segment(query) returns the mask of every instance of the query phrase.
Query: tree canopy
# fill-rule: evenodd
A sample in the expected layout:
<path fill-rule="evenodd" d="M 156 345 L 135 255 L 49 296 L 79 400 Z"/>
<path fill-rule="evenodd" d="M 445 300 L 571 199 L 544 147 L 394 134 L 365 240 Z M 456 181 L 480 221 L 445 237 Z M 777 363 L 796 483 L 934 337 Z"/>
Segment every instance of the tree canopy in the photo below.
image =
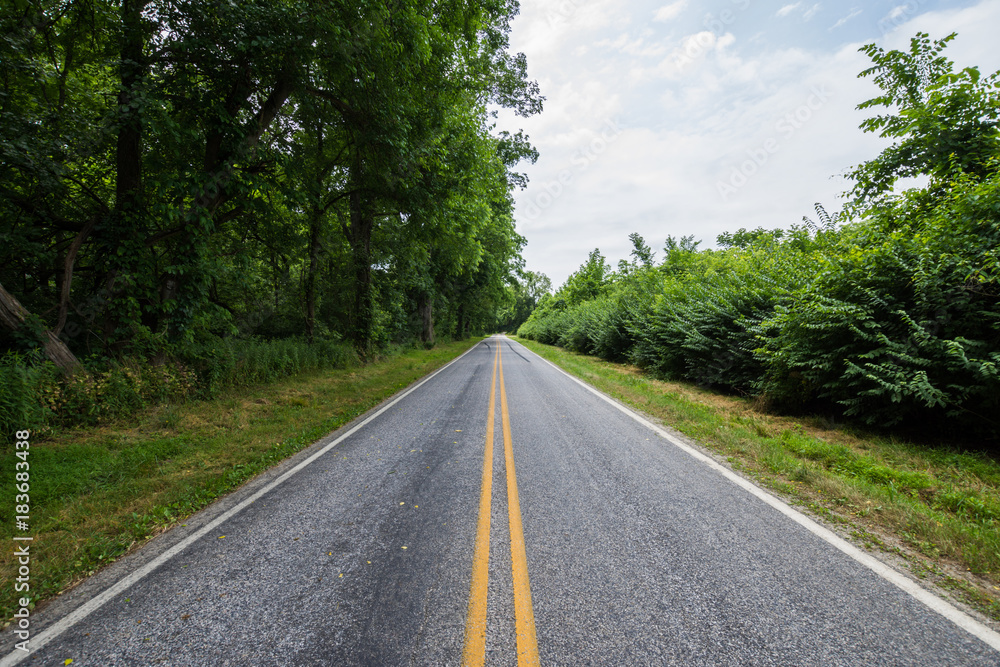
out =
<path fill-rule="evenodd" d="M 944 186 L 959 172 L 981 179 L 996 171 L 996 159 L 1000 154 L 1000 71 L 984 77 L 975 66 L 956 72 L 954 64 L 941 53 L 957 35 L 953 33 L 940 40 L 931 40 L 927 33 L 918 33 L 911 41 L 909 51 L 886 51 L 872 43 L 860 48 L 872 61 L 872 66 L 861 73 L 860 77 L 871 77 L 881 90 L 881 94 L 858 105 L 860 110 L 885 107 L 887 111 L 862 122 L 861 129 L 895 141 L 876 158 L 860 164 L 849 174 L 856 183 L 851 191 L 851 210 L 859 211 L 882 200 L 901 178 L 924 176 L 931 177 L 931 187 Z"/>
<path fill-rule="evenodd" d="M 525 184 L 516 162 L 537 157 L 525 136 L 494 132 L 489 111 L 501 105 L 526 116 L 542 110 L 538 86 L 527 77 L 525 56 L 509 52 L 507 34 L 519 6 L 512 0 L 481 2 L 254 0 L 237 3 L 158 0 L 18 1 L 0 8 L 0 60 L 0 238 L 4 243 L 0 280 L 12 317 L 0 337 L 7 350 L 37 344 L 44 333 L 68 346 L 66 353 L 159 354 L 212 337 L 236 335 L 331 337 L 349 339 L 361 354 L 438 329 L 456 335 L 493 324 L 497 314 L 482 305 L 501 302 L 517 278 L 524 239 L 513 228 L 511 189 Z"/>

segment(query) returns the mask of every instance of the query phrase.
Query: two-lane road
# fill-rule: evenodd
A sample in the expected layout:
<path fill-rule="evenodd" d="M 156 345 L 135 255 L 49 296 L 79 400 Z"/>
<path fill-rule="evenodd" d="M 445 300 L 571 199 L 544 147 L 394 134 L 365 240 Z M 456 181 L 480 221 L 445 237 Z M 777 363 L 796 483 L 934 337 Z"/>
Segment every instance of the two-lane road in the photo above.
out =
<path fill-rule="evenodd" d="M 346 428 L 120 562 L 33 617 L 32 655 L 16 651 L 10 629 L 4 635 L 7 664 L 79 665 L 456 665 L 460 664 L 671 665 L 1000 665 L 1000 637 L 760 490 L 558 370 L 516 343 L 497 336 L 483 343 L 365 419 Z"/>

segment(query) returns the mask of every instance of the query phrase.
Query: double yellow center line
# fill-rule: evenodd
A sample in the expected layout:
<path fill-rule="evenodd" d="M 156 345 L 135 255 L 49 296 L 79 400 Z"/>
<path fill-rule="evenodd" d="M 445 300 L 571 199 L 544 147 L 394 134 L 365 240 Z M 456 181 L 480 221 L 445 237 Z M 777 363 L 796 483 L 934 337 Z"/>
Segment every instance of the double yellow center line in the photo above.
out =
<path fill-rule="evenodd" d="M 479 666 L 485 663 L 487 603 L 494 431 L 497 379 L 499 375 L 502 428 L 504 444 L 512 567 L 518 666 L 539 665 L 539 660 L 534 619 L 517 487 L 508 407 L 505 389 L 500 345 L 498 339 L 489 401 L 480 504 L 462 664 L 466 666 Z"/>

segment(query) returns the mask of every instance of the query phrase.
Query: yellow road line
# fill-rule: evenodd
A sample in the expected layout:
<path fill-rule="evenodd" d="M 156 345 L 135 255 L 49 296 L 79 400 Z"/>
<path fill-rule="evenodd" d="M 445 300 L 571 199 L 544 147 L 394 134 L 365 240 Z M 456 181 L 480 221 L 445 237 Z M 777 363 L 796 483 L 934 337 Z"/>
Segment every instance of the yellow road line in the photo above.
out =
<path fill-rule="evenodd" d="M 518 495 L 508 408 L 505 389 L 502 362 L 502 356 L 499 356 L 499 369 L 502 425 L 504 444 L 508 502 L 515 611 L 515 624 L 517 639 L 518 666 L 539 665 L 539 661 L 532 601 L 527 567 L 526 554 Z"/>
<path fill-rule="evenodd" d="M 485 661 L 485 649 L 488 579 L 493 456 L 496 386 L 500 355 L 498 343 L 495 357 L 489 402 L 482 480 L 479 516 L 475 545 L 469 604 L 465 634 L 462 664 L 466 666 L 482 666 Z"/>

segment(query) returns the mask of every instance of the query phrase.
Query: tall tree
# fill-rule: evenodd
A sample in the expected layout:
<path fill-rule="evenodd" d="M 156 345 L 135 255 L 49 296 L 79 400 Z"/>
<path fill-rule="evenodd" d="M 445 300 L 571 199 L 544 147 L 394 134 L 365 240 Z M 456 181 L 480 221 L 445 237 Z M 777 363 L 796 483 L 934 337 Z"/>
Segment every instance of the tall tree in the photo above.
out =
<path fill-rule="evenodd" d="M 513 169 L 518 159 L 535 155 L 523 134 L 492 136 L 487 105 L 506 106 L 526 116 L 541 109 L 537 86 L 527 78 L 525 58 L 508 52 L 507 33 L 518 4 L 510 0 L 471 3 L 387 1 L 253 0 L 231 4 L 204 0 L 90 0 L 83 2 L 28 0 L 0 6 L 0 59 L 0 236 L 5 242 L 0 273 L 13 323 L 31 322 L 77 350 L 122 354 L 170 348 L 231 332 L 315 336 L 342 333 L 366 356 L 377 343 L 421 333 L 429 342 L 438 313 L 451 329 L 458 314 L 482 306 L 517 268 L 520 240 L 513 228 L 509 190 L 525 182 Z M 14 347 L 20 339 L 0 334 L 0 345 Z M 414 330 L 411 319 L 418 310 L 424 322 Z"/>
<path fill-rule="evenodd" d="M 527 80 L 523 59 L 507 53 L 507 35 L 516 4 L 492 3 L 442 5 L 431 12 L 406 2 L 391 7 L 371 6 L 344 18 L 350 27 L 349 68 L 338 60 L 320 62 L 314 94 L 330 101 L 340 114 L 339 121 L 350 145 L 348 211 L 345 232 L 354 254 L 355 302 L 351 337 L 362 356 L 369 351 L 373 335 L 372 240 L 378 226 L 403 217 L 415 223 L 401 229 L 416 230 L 444 217 L 432 200 L 447 198 L 443 191 L 461 181 L 451 172 L 456 155 L 448 149 L 463 143 L 455 140 L 456 127 L 473 136 L 486 134 L 486 102 L 501 103 L 527 115 L 541 109 L 536 86 Z M 426 291 L 420 298 L 426 310 L 431 299 Z M 360 68 L 367 76 L 356 76 Z"/>
<path fill-rule="evenodd" d="M 939 186 L 961 172 L 980 180 L 997 170 L 997 157 L 1000 153 L 1000 71 L 984 77 L 975 66 L 955 72 L 954 63 L 941 54 L 956 36 L 955 32 L 940 40 L 931 40 L 927 33 L 919 33 L 911 40 L 908 52 L 894 50 L 886 51 L 872 43 L 859 49 L 871 58 L 873 65 L 861 73 L 860 77 L 872 77 L 881 90 L 881 94 L 860 104 L 859 109 L 886 107 L 891 111 L 865 120 L 860 127 L 866 132 L 878 132 L 881 137 L 893 139 L 894 143 L 877 157 L 858 166 L 849 174 L 854 180 L 852 209 L 860 210 L 881 200 L 901 177 L 928 176 Z"/>

